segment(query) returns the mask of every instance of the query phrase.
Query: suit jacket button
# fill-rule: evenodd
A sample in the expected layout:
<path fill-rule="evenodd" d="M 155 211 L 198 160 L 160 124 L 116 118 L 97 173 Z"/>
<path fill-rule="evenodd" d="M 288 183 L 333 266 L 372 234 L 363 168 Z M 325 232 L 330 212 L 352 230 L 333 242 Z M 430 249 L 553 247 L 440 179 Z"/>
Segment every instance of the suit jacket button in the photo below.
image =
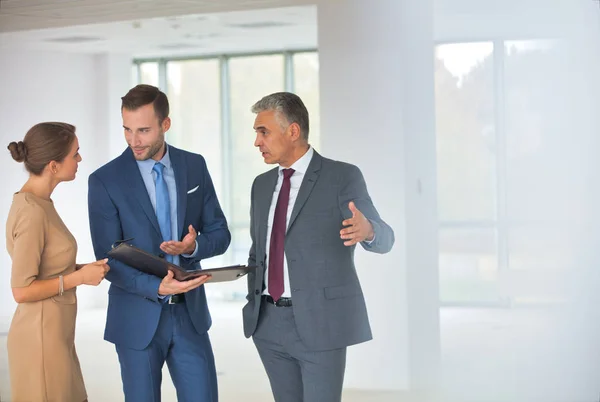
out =
<path fill-rule="evenodd" d="M 165 258 L 165 254 L 164 253 L 160 253 L 157 255 L 161 258 Z"/>
<path fill-rule="evenodd" d="M 258 295 L 260 294 L 260 292 L 257 288 L 257 290 L 255 290 L 255 294 Z"/>

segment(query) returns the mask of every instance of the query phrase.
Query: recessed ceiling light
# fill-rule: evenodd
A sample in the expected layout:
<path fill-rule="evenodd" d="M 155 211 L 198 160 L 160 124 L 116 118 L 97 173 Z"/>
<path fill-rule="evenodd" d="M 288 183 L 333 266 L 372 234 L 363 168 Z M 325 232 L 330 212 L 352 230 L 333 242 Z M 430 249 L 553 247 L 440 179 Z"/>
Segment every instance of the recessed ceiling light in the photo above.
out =
<path fill-rule="evenodd" d="M 201 47 L 200 45 L 191 44 L 183 43 L 173 43 L 169 44 L 163 44 L 155 46 L 159 49 L 168 50 L 189 49 Z"/>
<path fill-rule="evenodd" d="M 50 38 L 45 40 L 46 42 L 69 43 L 73 44 L 91 42 L 95 42 L 104 40 L 105 39 L 99 37 L 79 36 L 72 36 L 68 37 Z"/>
<path fill-rule="evenodd" d="M 199 33 L 197 34 L 186 34 L 185 33 L 184 38 L 189 39 L 208 39 L 217 37 L 221 36 L 217 33 L 213 33 L 203 34 Z"/>
<path fill-rule="evenodd" d="M 271 28 L 280 27 L 291 26 L 295 25 L 291 23 L 272 21 L 268 21 L 264 22 L 252 22 L 246 23 L 228 24 L 228 26 L 233 27 L 249 29 L 256 29 Z"/>

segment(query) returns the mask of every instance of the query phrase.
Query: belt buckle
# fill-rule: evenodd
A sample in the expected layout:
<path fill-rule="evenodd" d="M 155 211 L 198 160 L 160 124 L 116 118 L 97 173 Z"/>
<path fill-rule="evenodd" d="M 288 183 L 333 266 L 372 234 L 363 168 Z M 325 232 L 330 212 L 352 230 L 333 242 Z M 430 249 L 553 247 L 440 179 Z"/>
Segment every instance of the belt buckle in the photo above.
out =
<path fill-rule="evenodd" d="M 288 298 L 279 298 L 274 304 L 278 307 L 290 307 L 290 299 Z"/>
<path fill-rule="evenodd" d="M 169 296 L 168 300 L 168 304 L 172 305 L 175 304 L 177 304 L 173 302 L 173 297 L 171 296 Z"/>

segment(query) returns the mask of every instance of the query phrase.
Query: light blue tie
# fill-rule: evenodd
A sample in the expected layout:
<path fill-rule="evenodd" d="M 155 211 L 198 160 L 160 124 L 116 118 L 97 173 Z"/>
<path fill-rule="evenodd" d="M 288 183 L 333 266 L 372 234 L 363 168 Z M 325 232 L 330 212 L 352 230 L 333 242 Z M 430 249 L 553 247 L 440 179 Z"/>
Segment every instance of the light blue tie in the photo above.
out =
<path fill-rule="evenodd" d="M 156 213 L 162 236 L 164 241 L 168 241 L 172 240 L 171 229 L 170 202 L 168 190 L 163 174 L 163 170 L 165 166 L 162 163 L 158 162 L 153 167 L 153 171 L 156 172 L 155 186 L 156 194 Z M 172 262 L 174 257 L 170 255 L 166 255 L 167 261 Z"/>

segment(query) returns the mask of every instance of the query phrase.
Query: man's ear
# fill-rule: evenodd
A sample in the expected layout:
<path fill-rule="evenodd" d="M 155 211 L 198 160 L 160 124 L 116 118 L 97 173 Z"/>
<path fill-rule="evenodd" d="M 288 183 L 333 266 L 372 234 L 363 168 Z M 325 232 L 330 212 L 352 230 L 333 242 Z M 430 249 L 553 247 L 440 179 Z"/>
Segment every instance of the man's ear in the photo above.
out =
<path fill-rule="evenodd" d="M 171 124 L 171 121 L 169 117 L 164 118 L 161 125 L 163 132 L 167 132 L 170 128 Z"/>
<path fill-rule="evenodd" d="M 299 126 L 298 123 L 291 123 L 289 127 L 291 137 L 293 141 L 297 141 L 297 140 L 301 139 L 302 134 Z"/>

